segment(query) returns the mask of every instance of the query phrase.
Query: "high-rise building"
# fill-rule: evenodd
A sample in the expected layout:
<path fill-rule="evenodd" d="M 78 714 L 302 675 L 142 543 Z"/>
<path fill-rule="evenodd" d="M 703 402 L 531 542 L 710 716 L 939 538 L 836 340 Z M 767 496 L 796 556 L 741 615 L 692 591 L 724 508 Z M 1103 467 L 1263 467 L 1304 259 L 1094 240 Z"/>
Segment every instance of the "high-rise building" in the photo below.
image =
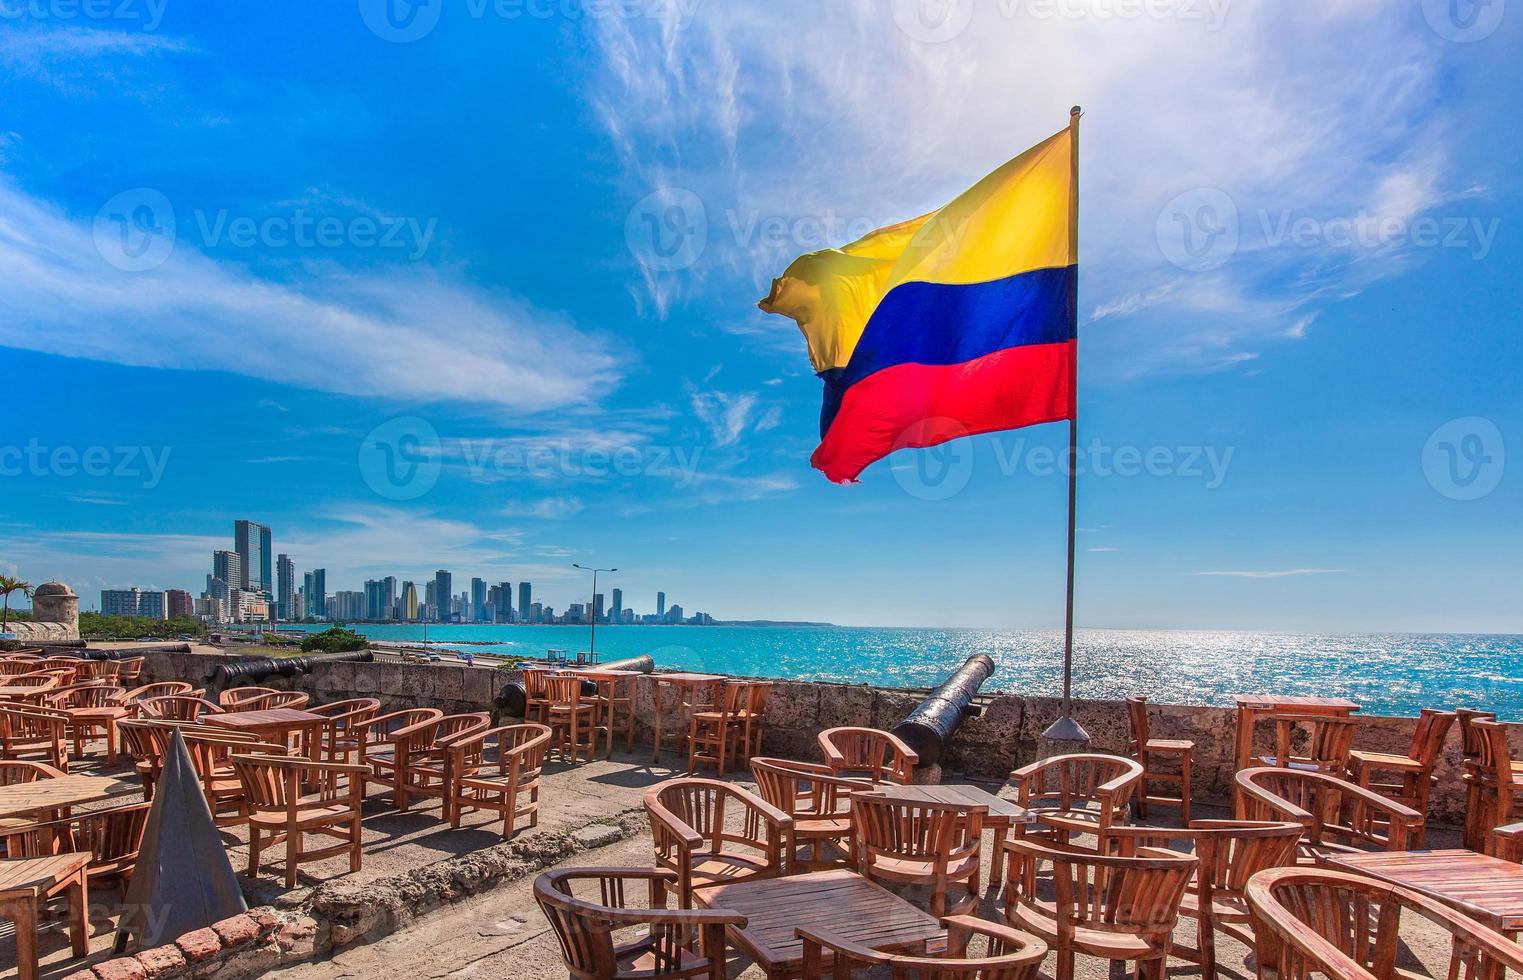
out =
<path fill-rule="evenodd" d="M 419 617 L 419 600 L 415 583 L 411 581 L 406 581 L 402 583 L 400 603 L 400 618 L 407 622 L 415 622 Z"/>
<path fill-rule="evenodd" d="M 668 610 L 666 616 L 666 621 L 673 624 L 683 624 L 684 611 L 680 604 L 674 603 Z"/>
<path fill-rule="evenodd" d="M 306 616 L 314 618 L 325 618 L 328 614 L 328 608 L 326 588 L 326 569 L 316 569 L 304 575 L 304 603 Z"/>
<path fill-rule="evenodd" d="M 142 617 L 160 620 L 165 619 L 167 606 L 165 592 L 135 588 L 112 590 L 101 590 L 101 612 L 103 616 Z"/>
<path fill-rule="evenodd" d="M 439 622 L 449 622 L 451 615 L 452 593 L 452 573 L 446 570 L 437 570 L 434 579 L 437 612 L 435 618 Z"/>
<path fill-rule="evenodd" d="M 167 614 L 169 619 L 186 618 L 191 618 L 195 616 L 194 599 L 187 590 L 173 589 L 166 592 Z"/>
<path fill-rule="evenodd" d="M 618 588 L 614 588 L 611 592 L 611 599 L 610 622 L 617 623 L 623 623 L 623 596 L 622 589 Z"/>
<path fill-rule="evenodd" d="M 592 614 L 595 622 L 600 623 L 606 622 L 604 607 L 605 603 L 603 593 L 595 593 L 593 597 L 593 607 Z"/>
<path fill-rule="evenodd" d="M 278 558 L 276 564 L 276 614 L 278 619 L 283 620 L 300 618 L 298 609 L 295 604 L 296 576 L 294 563 L 288 555 L 282 553 Z"/>
<path fill-rule="evenodd" d="M 518 605 L 519 617 L 522 622 L 533 623 L 538 621 L 538 617 L 532 605 L 532 587 L 529 581 L 520 581 L 518 588 Z"/>
<path fill-rule="evenodd" d="M 512 586 L 510 582 L 505 581 L 498 584 L 499 600 L 494 610 L 495 622 L 500 623 L 513 623 L 513 597 Z"/>
<path fill-rule="evenodd" d="M 527 621 L 533 623 L 541 622 L 546 613 L 546 609 L 536 602 L 527 607 Z M 521 595 L 523 595 L 523 587 L 525 586 L 521 585 Z"/>
<path fill-rule="evenodd" d="M 665 621 L 666 609 L 666 594 L 663 592 L 657 592 L 657 609 L 656 614 L 659 621 Z"/>
<path fill-rule="evenodd" d="M 391 619 L 396 603 L 396 580 L 393 576 L 378 580 L 366 580 L 364 588 L 365 610 L 362 618 L 375 621 Z"/>
<path fill-rule="evenodd" d="M 486 612 L 487 600 L 487 586 L 485 581 L 478 577 L 472 577 L 470 585 L 470 596 L 469 619 L 474 622 L 483 622 L 487 620 Z"/>
<path fill-rule="evenodd" d="M 246 581 L 242 556 L 236 551 L 219 550 L 214 552 L 213 559 L 213 576 L 228 584 L 228 588 L 243 588 Z"/>
<path fill-rule="evenodd" d="M 239 583 L 243 588 L 262 593 L 273 593 L 274 585 L 271 573 L 271 532 L 269 528 L 256 522 L 247 520 L 235 520 L 234 525 L 234 537 L 235 549 L 242 561 L 242 578 Z"/>
<path fill-rule="evenodd" d="M 336 622 L 354 622 L 368 618 L 367 592 L 340 591 L 333 594 L 328 604 L 330 619 Z"/>

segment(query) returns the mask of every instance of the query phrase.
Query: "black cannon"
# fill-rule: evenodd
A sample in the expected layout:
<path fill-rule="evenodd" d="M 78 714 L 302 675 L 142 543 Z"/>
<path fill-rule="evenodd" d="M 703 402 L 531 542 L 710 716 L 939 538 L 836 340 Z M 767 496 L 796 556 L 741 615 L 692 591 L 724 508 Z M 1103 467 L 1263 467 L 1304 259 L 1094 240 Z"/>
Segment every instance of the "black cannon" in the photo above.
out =
<path fill-rule="evenodd" d="M 272 677 L 289 678 L 310 673 L 317 664 L 347 661 L 360 662 L 373 662 L 374 654 L 369 650 L 347 652 L 323 653 L 280 658 L 268 657 L 253 657 L 219 665 L 213 669 L 206 679 L 212 690 L 220 690 L 244 684 L 254 684 Z"/>
<path fill-rule="evenodd" d="M 503 685 L 494 701 L 494 707 L 499 716 L 525 718 L 527 699 L 526 690 L 521 680 L 516 680 Z M 650 674 L 654 669 L 654 661 L 650 655 L 640 655 L 634 657 L 590 666 L 605 670 L 627 670 Z M 587 696 L 595 696 L 597 692 L 595 682 L 585 681 L 583 685 L 583 693 Z"/>
<path fill-rule="evenodd" d="M 188 643 L 180 642 L 140 646 L 123 649 L 94 649 L 88 648 L 80 651 L 80 656 L 84 659 L 102 661 L 116 661 L 140 656 L 152 653 L 189 653 L 191 649 Z"/>
<path fill-rule="evenodd" d="M 987 655 L 979 654 L 971 657 L 945 681 L 931 692 L 914 710 L 893 729 L 893 734 L 904 740 L 919 756 L 921 765 L 935 765 L 941 760 L 945 746 L 966 714 L 981 685 L 995 672 L 994 661 Z"/>

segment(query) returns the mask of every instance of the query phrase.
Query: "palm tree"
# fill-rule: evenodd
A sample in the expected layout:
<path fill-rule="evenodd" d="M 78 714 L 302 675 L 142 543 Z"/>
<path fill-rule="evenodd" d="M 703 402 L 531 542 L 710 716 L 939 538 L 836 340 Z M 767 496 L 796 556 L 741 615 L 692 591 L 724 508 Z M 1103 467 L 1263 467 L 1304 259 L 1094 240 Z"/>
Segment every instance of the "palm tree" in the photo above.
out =
<path fill-rule="evenodd" d="M 0 609 L 0 632 L 6 632 L 8 624 L 9 601 L 11 593 L 19 590 L 25 596 L 30 597 L 32 593 L 32 587 L 31 583 L 12 576 L 0 575 L 0 595 L 3 595 L 3 609 Z"/>

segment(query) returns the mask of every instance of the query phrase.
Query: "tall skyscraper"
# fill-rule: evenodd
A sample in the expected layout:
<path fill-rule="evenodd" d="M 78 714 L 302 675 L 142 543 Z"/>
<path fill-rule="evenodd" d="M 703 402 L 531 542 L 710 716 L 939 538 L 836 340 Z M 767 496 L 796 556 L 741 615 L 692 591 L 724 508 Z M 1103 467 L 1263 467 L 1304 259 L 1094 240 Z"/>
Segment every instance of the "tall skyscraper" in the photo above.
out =
<path fill-rule="evenodd" d="M 446 570 L 437 570 L 434 580 L 437 605 L 436 620 L 442 622 L 450 622 L 452 595 L 452 573 Z"/>
<path fill-rule="evenodd" d="M 306 611 L 306 615 L 315 618 L 323 618 L 327 616 L 328 610 L 326 587 L 326 569 L 315 569 L 304 576 L 304 592 Z"/>
<path fill-rule="evenodd" d="M 504 581 L 499 584 L 498 589 L 500 598 L 494 611 L 496 623 L 513 623 L 513 602 L 512 583 Z"/>
<path fill-rule="evenodd" d="M 529 581 L 520 581 L 518 592 L 518 608 L 521 621 L 529 623 L 535 622 L 537 617 L 533 615 L 532 604 L 532 587 Z"/>
<path fill-rule="evenodd" d="M 363 619 L 382 621 L 391 619 L 396 605 L 396 579 L 389 576 L 380 580 L 370 580 L 365 582 L 365 608 Z"/>
<path fill-rule="evenodd" d="M 405 581 L 402 586 L 400 603 L 401 617 L 404 621 L 413 622 L 419 618 L 419 599 L 415 583 L 411 581 Z"/>
<path fill-rule="evenodd" d="M 595 593 L 593 599 L 593 606 L 592 615 L 596 623 L 602 623 L 606 621 L 604 608 L 605 602 L 604 593 Z"/>
<path fill-rule="evenodd" d="M 664 621 L 666 610 L 666 594 L 663 592 L 657 592 L 657 616 L 659 621 Z"/>
<path fill-rule="evenodd" d="M 610 622 L 617 624 L 623 621 L 623 596 L 622 589 L 618 588 L 614 588 L 611 592 L 611 601 Z"/>
<path fill-rule="evenodd" d="M 295 604 L 296 576 L 294 563 L 288 555 L 280 554 L 276 564 L 276 615 L 278 619 L 283 620 L 300 618 Z"/>
<path fill-rule="evenodd" d="M 485 581 L 478 577 L 472 577 L 470 585 L 470 601 L 469 618 L 476 623 L 487 621 L 486 609 L 487 603 L 487 586 Z"/>
<path fill-rule="evenodd" d="M 225 582 L 229 588 L 243 588 L 245 583 L 244 566 L 242 556 L 236 551 L 219 550 L 214 552 L 213 559 L 213 576 Z"/>
<path fill-rule="evenodd" d="M 101 590 L 101 614 L 107 616 L 140 617 L 161 620 L 166 618 L 167 609 L 166 592 L 160 591 L 144 590 L 137 588 L 118 590 Z"/>
<path fill-rule="evenodd" d="M 270 553 L 271 543 L 271 533 L 269 528 L 256 522 L 237 519 L 234 523 L 234 536 L 235 548 L 242 562 L 240 585 L 246 589 L 259 592 L 272 592 L 274 588 L 271 572 L 272 557 Z"/>

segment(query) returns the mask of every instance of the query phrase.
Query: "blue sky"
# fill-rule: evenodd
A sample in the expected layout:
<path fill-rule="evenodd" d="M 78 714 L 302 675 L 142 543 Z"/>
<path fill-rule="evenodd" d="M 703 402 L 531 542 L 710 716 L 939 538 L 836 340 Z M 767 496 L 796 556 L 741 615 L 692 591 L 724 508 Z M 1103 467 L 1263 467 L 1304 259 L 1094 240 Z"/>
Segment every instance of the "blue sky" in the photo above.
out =
<path fill-rule="evenodd" d="M 326 566 L 330 589 L 357 589 L 365 577 L 527 579 L 557 608 L 583 595 L 572 561 L 619 566 L 627 603 L 648 611 L 656 593 L 723 618 L 789 618 L 863 624 L 1049 627 L 1062 623 L 1065 479 L 1051 463 L 1067 436 L 1062 425 L 1005 433 L 877 463 L 855 487 L 831 486 L 806 463 L 816 441 L 819 391 L 794 324 L 753 307 L 792 256 L 934 208 L 1084 108 L 1081 171 L 1081 444 L 1097 449 L 1080 485 L 1079 620 L 1084 626 L 1519 631 L 1523 484 L 1519 322 L 1519 49 L 1523 18 L 1502 1 L 1334 2 L 995 0 L 721 3 L 716 0 L 388 0 L 250 5 L 0 0 L 0 369 L 7 412 L 0 438 L 0 570 L 69 581 L 92 603 L 103 586 L 198 587 L 236 517 L 265 521 L 301 570 Z"/>

